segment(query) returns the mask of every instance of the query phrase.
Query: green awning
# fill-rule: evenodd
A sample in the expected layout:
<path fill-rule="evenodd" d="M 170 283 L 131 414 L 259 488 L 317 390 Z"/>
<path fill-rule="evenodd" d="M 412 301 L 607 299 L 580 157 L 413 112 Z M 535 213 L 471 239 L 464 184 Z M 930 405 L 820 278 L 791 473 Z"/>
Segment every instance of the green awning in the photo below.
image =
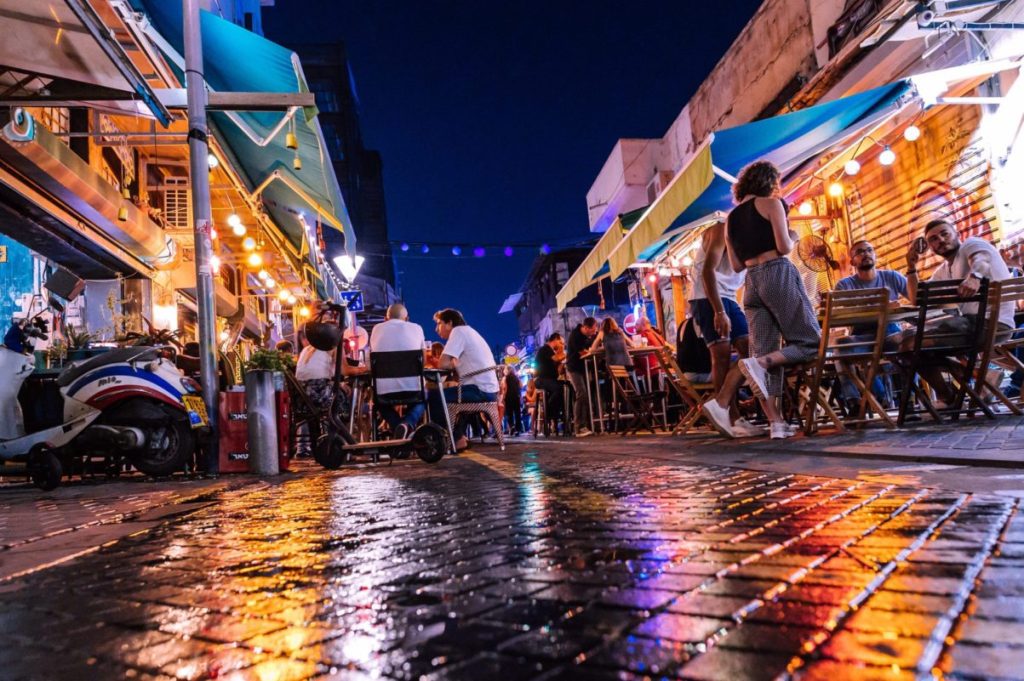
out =
<path fill-rule="evenodd" d="M 211 130 L 227 149 L 251 191 L 263 187 L 262 196 L 270 216 L 300 251 L 305 234 L 300 215 L 305 217 L 307 224 L 315 224 L 317 213 L 345 234 L 345 250 L 355 252 L 355 234 L 317 120 L 315 106 L 296 112 L 292 122 L 280 128 L 285 112 L 209 112 Z M 230 92 L 300 93 L 309 91 L 298 57 L 292 51 L 206 11 L 201 12 L 205 80 L 213 91 Z M 159 0 L 132 0 L 136 8 L 146 13 L 165 44 L 161 46 L 171 63 L 182 71 L 182 2 Z M 294 132 L 298 140 L 298 150 L 286 148 L 286 133 Z M 292 166 L 297 153 L 301 163 L 301 171 Z"/>

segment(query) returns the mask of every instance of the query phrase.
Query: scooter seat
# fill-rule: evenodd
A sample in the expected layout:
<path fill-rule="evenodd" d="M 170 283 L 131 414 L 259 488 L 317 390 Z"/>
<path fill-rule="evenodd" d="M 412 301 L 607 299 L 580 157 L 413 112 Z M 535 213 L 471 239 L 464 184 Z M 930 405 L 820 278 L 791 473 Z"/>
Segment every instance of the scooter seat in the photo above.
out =
<path fill-rule="evenodd" d="M 116 348 L 83 361 L 72 364 L 61 373 L 58 378 L 58 386 L 66 387 L 88 372 L 101 366 L 134 360 L 156 359 L 160 354 L 157 348 L 141 346 L 135 346 L 124 348 Z"/>

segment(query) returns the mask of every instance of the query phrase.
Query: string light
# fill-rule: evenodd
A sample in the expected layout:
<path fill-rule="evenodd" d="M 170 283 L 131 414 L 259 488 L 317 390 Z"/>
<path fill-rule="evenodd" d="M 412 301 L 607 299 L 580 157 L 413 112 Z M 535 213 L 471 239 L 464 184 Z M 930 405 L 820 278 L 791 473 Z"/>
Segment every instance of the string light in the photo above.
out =
<path fill-rule="evenodd" d="M 272 278 L 268 277 L 264 282 L 264 284 L 268 290 L 273 290 L 276 286 L 276 281 Z"/>
<path fill-rule="evenodd" d="M 894 163 L 896 159 L 896 155 L 894 151 L 887 145 L 884 149 L 879 156 L 879 161 L 882 165 L 886 166 L 890 166 Z"/>
<path fill-rule="evenodd" d="M 860 172 L 861 168 L 861 164 L 855 159 L 851 159 L 845 163 L 844 167 L 844 171 L 847 175 L 854 176 Z"/>
<path fill-rule="evenodd" d="M 828 190 L 829 195 L 833 197 L 837 198 L 842 196 L 844 192 L 844 188 L 842 184 L 838 182 L 834 182 L 829 185 Z"/>
<path fill-rule="evenodd" d="M 242 248 L 246 251 L 251 251 L 255 250 L 257 244 L 254 238 L 250 237 L 245 237 L 242 242 Z"/>
<path fill-rule="evenodd" d="M 692 257 L 689 254 L 683 257 L 681 262 L 682 266 L 687 267 L 687 268 L 692 266 L 694 262 Z"/>
<path fill-rule="evenodd" d="M 809 200 L 805 200 L 799 205 L 798 210 L 799 214 L 803 216 L 810 215 L 813 211 L 813 203 Z"/>
<path fill-rule="evenodd" d="M 430 249 L 428 245 L 424 243 L 421 247 L 421 251 L 424 255 L 425 254 L 429 253 Z"/>
<path fill-rule="evenodd" d="M 299 308 L 298 313 L 299 317 L 306 317 L 310 316 L 311 312 L 309 307 L 304 305 Z"/>
<path fill-rule="evenodd" d="M 265 281 L 269 278 L 269 274 L 265 269 L 261 269 L 257 274 L 258 279 Z"/>
<path fill-rule="evenodd" d="M 486 255 L 486 250 L 482 247 L 478 246 L 473 248 L 473 253 L 474 257 L 481 258 Z"/>
<path fill-rule="evenodd" d="M 286 302 L 290 295 L 290 292 L 283 288 L 278 295 L 279 301 Z"/>
<path fill-rule="evenodd" d="M 210 236 L 211 240 L 214 240 L 218 239 L 218 233 L 215 228 L 211 228 L 210 232 Z"/>
<path fill-rule="evenodd" d="M 462 251 L 460 246 L 456 245 L 451 248 L 452 255 L 456 256 L 460 256 Z"/>
<path fill-rule="evenodd" d="M 903 132 L 903 136 L 906 141 L 913 142 L 920 138 L 921 134 L 920 128 L 914 124 L 910 124 Z"/>
<path fill-rule="evenodd" d="M 210 262 L 213 270 L 215 272 L 219 271 L 221 264 L 221 260 L 217 255 L 213 255 Z"/>
<path fill-rule="evenodd" d="M 409 249 L 409 244 L 404 242 L 400 245 L 400 250 L 403 252 L 407 252 Z"/>
<path fill-rule="evenodd" d="M 503 252 L 506 257 L 511 257 L 514 253 L 514 249 L 510 246 L 506 246 Z"/>
<path fill-rule="evenodd" d="M 208 166 L 210 170 L 216 169 L 219 165 L 219 160 L 216 155 L 212 154 L 208 154 Z"/>
<path fill-rule="evenodd" d="M 260 254 L 254 252 L 249 255 L 247 259 L 248 265 L 253 268 L 260 267 L 263 263 L 263 259 Z"/>

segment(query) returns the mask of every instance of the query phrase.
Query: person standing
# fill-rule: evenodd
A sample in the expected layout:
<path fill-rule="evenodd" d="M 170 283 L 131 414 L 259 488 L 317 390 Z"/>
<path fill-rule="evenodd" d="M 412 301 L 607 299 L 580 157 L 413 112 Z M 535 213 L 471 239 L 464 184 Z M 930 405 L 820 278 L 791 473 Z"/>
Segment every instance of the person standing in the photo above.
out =
<path fill-rule="evenodd" d="M 585 437 L 591 435 L 589 390 L 587 385 L 584 355 L 591 346 L 598 333 L 598 321 L 592 317 L 586 317 L 581 324 L 577 325 L 570 334 L 567 345 L 565 365 L 567 375 L 572 385 L 575 394 L 574 413 L 574 421 L 575 433 L 577 437 Z"/>
<path fill-rule="evenodd" d="M 486 340 L 474 329 L 469 327 L 460 311 L 450 308 L 436 312 L 434 316 L 438 335 L 446 341 L 440 362 L 440 368 L 457 370 L 461 379 L 461 401 L 465 403 L 483 403 L 494 402 L 498 399 L 499 387 L 492 354 Z M 428 395 L 429 407 L 432 421 L 438 424 L 446 423 L 446 417 L 439 390 L 431 390 Z M 464 423 L 453 424 L 454 444 L 457 452 L 468 447 Z M 460 387 L 444 387 L 444 398 L 448 403 L 458 399 Z"/>
<path fill-rule="evenodd" d="M 560 367 L 566 356 L 564 340 L 560 333 L 555 332 L 548 336 L 545 344 L 539 348 L 535 356 L 536 368 L 536 384 L 538 389 L 545 391 L 545 413 L 550 422 L 555 422 L 561 414 L 563 406 L 562 391 L 562 385 L 559 381 Z"/>
<path fill-rule="evenodd" d="M 522 384 L 514 368 L 508 366 L 505 378 L 505 415 L 511 435 L 515 436 L 524 432 L 522 414 Z"/>
<path fill-rule="evenodd" d="M 749 356 L 749 332 L 747 320 L 736 299 L 737 291 L 744 285 L 746 271 L 735 272 L 727 255 L 725 223 L 718 222 L 705 231 L 694 258 L 694 273 L 690 302 L 694 322 L 700 331 L 711 358 L 711 380 L 716 392 L 722 388 L 731 365 L 733 347 L 741 359 Z M 737 436 L 745 437 L 763 435 L 765 430 L 740 417 L 734 399 L 729 406 L 732 429 Z"/>
<path fill-rule="evenodd" d="M 741 359 L 730 371 L 716 397 L 704 403 L 701 408 L 717 429 L 725 435 L 736 437 L 730 421 L 729 406 L 745 377 L 760 402 L 770 422 L 770 438 L 783 440 L 795 433 L 783 419 L 778 402 L 784 391 L 784 365 L 808 361 L 816 356 L 820 339 L 820 326 L 796 267 L 786 256 L 793 250 L 797 236 L 789 227 L 785 202 L 779 197 L 781 173 L 773 164 L 760 160 L 745 167 L 733 187 L 733 194 L 738 204 L 727 217 L 727 252 L 734 272 L 748 271 L 744 292 L 744 311 L 750 326 L 750 358 Z"/>

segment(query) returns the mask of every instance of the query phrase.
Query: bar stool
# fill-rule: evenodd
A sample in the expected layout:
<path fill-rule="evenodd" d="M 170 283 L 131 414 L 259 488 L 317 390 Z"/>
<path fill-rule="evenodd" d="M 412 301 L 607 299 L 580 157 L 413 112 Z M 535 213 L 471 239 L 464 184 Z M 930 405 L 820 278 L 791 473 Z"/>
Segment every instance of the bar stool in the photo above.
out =
<path fill-rule="evenodd" d="M 546 391 L 538 388 L 535 393 L 534 412 L 531 421 L 531 433 L 533 437 L 537 437 L 538 432 L 546 436 L 548 427 L 546 413 L 546 399 L 547 401 Z"/>

